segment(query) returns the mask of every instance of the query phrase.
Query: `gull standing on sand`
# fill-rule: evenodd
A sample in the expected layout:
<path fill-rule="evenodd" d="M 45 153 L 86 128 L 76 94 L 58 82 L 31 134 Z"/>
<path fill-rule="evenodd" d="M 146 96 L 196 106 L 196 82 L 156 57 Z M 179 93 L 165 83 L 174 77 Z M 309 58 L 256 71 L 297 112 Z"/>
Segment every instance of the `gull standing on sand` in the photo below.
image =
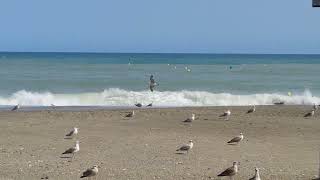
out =
<path fill-rule="evenodd" d="M 64 152 L 61 154 L 72 154 L 72 160 L 75 154 L 76 153 L 80 150 L 79 143 L 79 141 L 76 141 L 76 145 L 75 146 L 68 149 Z"/>
<path fill-rule="evenodd" d="M 318 109 L 318 105 L 316 104 L 313 105 L 313 110 L 317 110 Z"/>
<path fill-rule="evenodd" d="M 191 140 L 189 140 L 189 143 L 183 145 L 175 151 L 180 151 L 187 152 L 188 154 L 189 150 L 191 150 L 193 147 L 193 141 Z"/>
<path fill-rule="evenodd" d="M 135 112 L 133 111 L 129 113 L 125 116 L 128 117 L 133 117 L 135 114 Z"/>
<path fill-rule="evenodd" d="M 20 109 L 20 105 L 18 104 L 12 108 L 11 111 L 18 111 L 16 110 Z"/>
<path fill-rule="evenodd" d="M 190 117 L 183 121 L 184 122 L 191 122 L 195 120 L 195 114 L 192 114 L 191 117 Z"/>
<path fill-rule="evenodd" d="M 52 107 L 50 108 L 56 109 L 56 105 L 54 104 L 49 105 Z"/>
<path fill-rule="evenodd" d="M 279 102 L 274 102 L 274 105 L 284 105 L 286 103 L 283 101 L 277 101 Z"/>
<path fill-rule="evenodd" d="M 232 139 L 226 143 L 231 144 L 237 143 L 235 144 L 237 144 L 242 141 L 244 137 L 243 134 L 244 133 L 239 133 L 241 134 L 237 136 Z"/>
<path fill-rule="evenodd" d="M 255 175 L 251 178 L 248 180 L 261 180 L 259 172 L 259 169 L 257 168 L 255 168 Z"/>
<path fill-rule="evenodd" d="M 74 127 L 69 133 L 64 136 L 71 137 L 78 134 L 78 128 Z"/>
<path fill-rule="evenodd" d="M 304 115 L 304 117 L 310 117 L 314 116 L 315 112 L 315 110 L 312 110 L 312 111 Z"/>
<path fill-rule="evenodd" d="M 256 111 L 255 105 L 253 105 L 253 107 L 246 112 L 248 113 L 252 113 Z"/>
<path fill-rule="evenodd" d="M 228 168 L 224 171 L 218 175 L 219 177 L 224 176 L 229 176 L 231 180 L 233 179 L 233 175 L 234 177 L 238 172 L 238 167 L 237 163 L 238 164 L 237 162 L 233 162 L 233 166 Z"/>
<path fill-rule="evenodd" d="M 231 112 L 232 111 L 228 110 L 226 111 L 221 115 L 219 116 L 222 117 L 226 117 L 226 120 L 228 120 L 231 114 Z"/>
<path fill-rule="evenodd" d="M 81 177 L 79 178 L 82 178 L 96 176 L 98 172 L 98 167 L 99 166 L 95 165 L 91 168 L 90 168 L 83 172 Z"/>

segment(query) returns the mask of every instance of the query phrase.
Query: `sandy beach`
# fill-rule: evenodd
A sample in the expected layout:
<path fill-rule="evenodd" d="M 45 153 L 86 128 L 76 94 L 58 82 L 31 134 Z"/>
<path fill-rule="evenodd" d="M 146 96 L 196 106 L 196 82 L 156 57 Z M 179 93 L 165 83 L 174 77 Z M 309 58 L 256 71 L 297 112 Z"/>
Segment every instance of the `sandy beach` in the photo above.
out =
<path fill-rule="evenodd" d="M 320 112 L 316 112 L 314 117 L 304 119 L 303 115 L 311 110 L 311 106 L 257 106 L 256 112 L 251 114 L 245 114 L 249 107 L 230 107 L 232 114 L 229 121 L 219 117 L 227 107 L 172 108 L 156 109 L 135 109 L 135 116 L 131 118 L 125 118 L 126 113 L 132 110 L 106 110 L 62 111 L 48 110 L 28 112 L 20 111 L 14 112 L 4 111 L 0 112 L 0 179 L 79 179 L 83 171 L 94 165 L 99 165 L 99 173 L 95 179 L 122 180 L 135 179 L 161 179 L 165 180 L 194 179 L 229 179 L 216 176 L 225 169 L 231 166 L 233 161 L 240 161 L 239 172 L 235 177 L 236 180 L 248 179 L 254 175 L 254 168 L 259 167 L 262 180 L 310 180 L 318 176 L 319 162 Z M 75 144 L 76 140 L 80 140 L 80 150 L 72 161 L 67 158 L 61 158 L 61 153 Z M 187 154 L 176 154 L 176 149 L 182 144 L 187 143 L 191 138 L 194 142 L 194 148 Z M 244 134 L 244 140 L 238 145 L 229 145 L 225 143 L 241 132 Z M 74 127 L 79 127 L 79 134 L 72 139 L 64 139 L 64 135 Z M 181 123 L 194 112 L 197 119 L 190 124 Z"/>

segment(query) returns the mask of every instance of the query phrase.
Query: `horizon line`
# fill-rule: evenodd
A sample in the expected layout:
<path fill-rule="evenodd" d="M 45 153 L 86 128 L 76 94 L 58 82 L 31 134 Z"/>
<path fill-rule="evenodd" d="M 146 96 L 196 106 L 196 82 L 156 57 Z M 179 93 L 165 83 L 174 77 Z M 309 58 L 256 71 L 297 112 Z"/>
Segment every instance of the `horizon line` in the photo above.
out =
<path fill-rule="evenodd" d="M 94 51 L 90 52 L 82 51 L 84 52 L 76 51 L 64 51 L 66 52 L 60 51 L 0 51 L 0 53 L 52 53 L 77 54 L 75 53 L 82 54 L 186 54 L 205 55 L 320 55 L 320 53 L 246 53 L 248 52 L 239 53 L 225 52 L 227 53 L 219 52 L 214 53 L 206 52 L 161 52 L 108 52 Z"/>

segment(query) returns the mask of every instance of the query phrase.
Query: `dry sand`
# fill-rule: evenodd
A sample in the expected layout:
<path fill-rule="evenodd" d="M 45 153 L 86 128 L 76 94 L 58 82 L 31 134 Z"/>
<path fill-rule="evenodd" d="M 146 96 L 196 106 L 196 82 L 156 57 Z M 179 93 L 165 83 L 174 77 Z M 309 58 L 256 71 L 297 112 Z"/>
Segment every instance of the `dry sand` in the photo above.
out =
<path fill-rule="evenodd" d="M 136 116 L 129 118 L 124 117 L 129 110 L 102 110 L 71 112 L 63 111 L 11 112 L 0 112 L 0 179 L 72 179 L 79 179 L 81 172 L 94 165 L 100 165 L 99 173 L 96 179 L 124 180 L 131 179 L 143 179 L 147 180 L 156 179 L 170 180 L 189 179 L 229 179 L 215 176 L 231 165 L 233 161 L 240 161 L 239 172 L 235 177 L 236 180 L 249 179 L 254 173 L 254 167 L 260 167 L 261 179 L 277 180 L 312 179 L 317 177 L 319 166 L 320 109 L 313 118 L 304 118 L 303 115 L 310 110 L 311 106 L 258 106 L 256 112 L 251 114 L 245 114 L 249 107 L 230 107 L 232 114 L 228 122 L 218 116 L 227 108 L 221 107 L 150 109 L 135 109 Z M 80 141 L 80 151 L 72 162 L 65 158 L 60 158 L 62 152 L 75 144 L 76 139 Z M 194 148 L 186 155 L 176 154 L 176 148 L 191 139 L 194 141 Z M 245 139 L 238 145 L 227 145 L 227 141 L 241 132 L 244 132 Z M 74 126 L 80 127 L 78 136 L 72 139 L 64 139 L 64 135 Z M 182 121 L 195 112 L 197 119 L 190 125 L 185 125 Z"/>

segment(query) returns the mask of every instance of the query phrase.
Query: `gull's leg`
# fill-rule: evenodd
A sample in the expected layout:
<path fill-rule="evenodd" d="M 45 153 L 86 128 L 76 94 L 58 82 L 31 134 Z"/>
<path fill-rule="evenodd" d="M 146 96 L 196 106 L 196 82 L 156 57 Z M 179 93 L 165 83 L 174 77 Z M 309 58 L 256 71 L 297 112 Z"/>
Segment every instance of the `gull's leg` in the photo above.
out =
<path fill-rule="evenodd" d="M 73 161 L 75 154 L 75 153 L 72 154 L 71 163 Z"/>

